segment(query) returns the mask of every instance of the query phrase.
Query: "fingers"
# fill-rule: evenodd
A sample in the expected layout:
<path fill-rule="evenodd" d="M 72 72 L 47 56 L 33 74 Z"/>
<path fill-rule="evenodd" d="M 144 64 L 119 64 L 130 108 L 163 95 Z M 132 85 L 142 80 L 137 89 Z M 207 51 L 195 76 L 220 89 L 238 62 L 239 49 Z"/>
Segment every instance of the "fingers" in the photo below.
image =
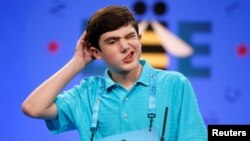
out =
<path fill-rule="evenodd" d="M 87 42 L 88 40 L 86 31 L 84 31 L 81 35 L 79 39 L 78 38 L 78 42 Z"/>
<path fill-rule="evenodd" d="M 86 41 L 84 42 L 88 42 L 88 35 L 86 31 L 86 29 L 82 34 L 80 38 L 80 39 Z"/>
<path fill-rule="evenodd" d="M 79 39 L 79 42 L 85 43 L 83 44 L 88 48 L 92 47 L 91 46 L 88 40 L 89 40 L 88 35 L 86 31 L 84 31 L 81 35 Z"/>

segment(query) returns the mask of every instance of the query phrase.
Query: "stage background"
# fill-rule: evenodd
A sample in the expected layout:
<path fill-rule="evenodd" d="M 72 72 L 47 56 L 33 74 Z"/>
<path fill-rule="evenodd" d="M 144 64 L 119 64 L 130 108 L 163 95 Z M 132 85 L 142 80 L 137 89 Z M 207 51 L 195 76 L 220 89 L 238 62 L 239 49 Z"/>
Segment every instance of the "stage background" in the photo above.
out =
<path fill-rule="evenodd" d="M 67 132 L 56 136 L 50 133 L 42 120 L 32 119 L 24 115 L 21 110 L 21 103 L 34 88 L 60 68 L 70 59 L 74 51 L 75 44 L 77 40 L 84 28 L 88 19 L 97 9 L 110 4 L 119 4 L 126 5 L 133 10 L 139 20 L 146 20 L 150 21 L 155 20 L 166 23 L 168 30 L 193 47 L 194 52 L 189 57 L 184 59 L 166 52 L 166 56 L 170 58 L 169 64 L 166 69 L 179 71 L 185 74 L 191 81 L 195 90 L 201 111 L 206 124 L 250 124 L 250 106 L 249 102 L 250 96 L 250 57 L 249 53 L 250 47 L 250 0 L 171 0 L 167 1 L 153 0 L 137 1 L 139 0 L 107 0 L 103 1 L 93 0 L 76 0 L 72 1 L 62 0 L 46 0 L 42 1 L 36 0 L 14 0 L 10 1 L 6 0 L 0 0 L 0 58 L 1 98 L 0 102 L 1 114 L 0 119 L 1 123 L 0 140 L 17 141 L 53 141 L 57 140 L 68 141 L 78 141 L 78 135 L 76 131 Z M 82 77 L 95 74 L 102 74 L 105 66 L 102 62 L 95 62 L 73 80 L 65 89 L 77 84 Z M 153 9 L 158 5 L 157 10 Z"/>

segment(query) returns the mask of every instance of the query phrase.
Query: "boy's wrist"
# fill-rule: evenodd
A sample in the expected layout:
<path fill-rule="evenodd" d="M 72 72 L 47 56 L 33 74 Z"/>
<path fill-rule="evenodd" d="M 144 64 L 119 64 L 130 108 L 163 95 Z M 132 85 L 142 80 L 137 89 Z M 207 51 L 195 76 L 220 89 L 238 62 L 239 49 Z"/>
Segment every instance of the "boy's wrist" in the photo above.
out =
<path fill-rule="evenodd" d="M 71 66 L 74 70 L 77 74 L 78 73 L 88 64 L 81 59 L 76 57 L 74 57 L 70 60 L 70 64 L 73 66 Z"/>

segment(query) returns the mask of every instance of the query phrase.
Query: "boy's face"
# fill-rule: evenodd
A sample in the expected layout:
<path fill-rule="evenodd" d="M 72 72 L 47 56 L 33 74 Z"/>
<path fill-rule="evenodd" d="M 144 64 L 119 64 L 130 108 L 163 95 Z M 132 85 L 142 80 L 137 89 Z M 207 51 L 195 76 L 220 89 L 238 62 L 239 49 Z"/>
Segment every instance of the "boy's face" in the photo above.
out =
<path fill-rule="evenodd" d="M 101 51 L 99 51 L 99 54 L 100 58 L 104 59 L 109 67 L 110 71 L 121 72 L 126 72 L 131 70 L 137 67 L 139 63 L 139 59 L 141 54 L 141 44 L 138 36 L 136 31 L 133 26 L 129 24 L 118 29 L 113 31 L 107 32 L 101 35 L 99 42 L 99 44 Z"/>

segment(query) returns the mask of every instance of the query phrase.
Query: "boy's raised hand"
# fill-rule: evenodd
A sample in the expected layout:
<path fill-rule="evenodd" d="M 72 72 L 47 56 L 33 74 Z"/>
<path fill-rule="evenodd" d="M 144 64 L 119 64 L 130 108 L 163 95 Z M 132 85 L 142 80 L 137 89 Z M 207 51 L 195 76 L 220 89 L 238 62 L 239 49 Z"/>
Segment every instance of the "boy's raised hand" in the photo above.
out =
<path fill-rule="evenodd" d="M 84 31 L 78 40 L 77 43 L 75 50 L 75 52 L 73 58 L 77 60 L 78 61 L 80 66 L 83 67 L 84 67 L 89 63 L 95 59 L 95 58 L 90 52 L 90 46 L 88 42 L 87 43 L 88 39 L 86 31 Z"/>

